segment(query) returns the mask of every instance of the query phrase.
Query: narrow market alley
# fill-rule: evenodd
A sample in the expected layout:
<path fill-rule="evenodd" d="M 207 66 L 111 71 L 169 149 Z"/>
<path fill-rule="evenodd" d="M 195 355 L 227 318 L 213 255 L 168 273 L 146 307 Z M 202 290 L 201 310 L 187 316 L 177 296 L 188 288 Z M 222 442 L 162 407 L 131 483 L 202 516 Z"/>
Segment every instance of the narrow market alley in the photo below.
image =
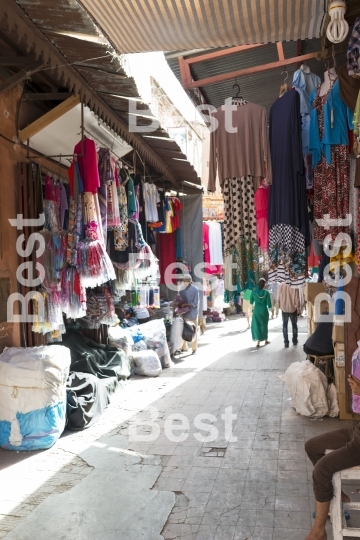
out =
<path fill-rule="evenodd" d="M 297 415 L 291 405 L 287 389 L 279 377 L 292 362 L 305 359 L 302 347 L 307 335 L 306 318 L 299 321 L 299 345 L 284 350 L 280 317 L 270 322 L 269 345 L 256 350 L 244 318 L 234 318 L 209 328 L 201 339 L 197 356 L 187 355 L 155 379 L 131 378 L 123 389 L 115 394 L 110 405 L 97 423 L 82 432 L 65 432 L 54 447 L 46 451 L 25 453 L 0 451 L 0 485 L 7 488 L 0 490 L 0 537 L 9 540 L 76 540 L 80 539 L 95 540 L 216 540 L 304 540 L 310 530 L 314 505 L 311 478 L 312 466 L 304 453 L 304 442 L 312 436 L 349 423 L 326 417 L 319 422 Z M 157 408 L 160 436 L 153 442 L 129 441 L 129 428 L 140 421 L 149 419 L 149 406 Z M 189 420 L 188 438 L 180 443 L 172 442 L 163 434 L 166 418 L 180 412 Z M 215 442 L 203 443 L 193 437 L 198 431 L 193 420 L 200 413 L 214 414 L 219 434 Z M 233 424 L 234 442 L 226 442 L 221 416 L 229 406 L 237 417 Z M 145 425 L 136 431 L 147 436 L 152 429 Z"/>

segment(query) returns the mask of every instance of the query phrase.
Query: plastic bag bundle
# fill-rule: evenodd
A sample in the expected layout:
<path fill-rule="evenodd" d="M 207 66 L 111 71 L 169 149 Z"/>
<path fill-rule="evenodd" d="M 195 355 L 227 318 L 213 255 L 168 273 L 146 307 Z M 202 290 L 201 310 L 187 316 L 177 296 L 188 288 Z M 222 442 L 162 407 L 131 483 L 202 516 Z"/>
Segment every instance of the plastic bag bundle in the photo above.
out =
<path fill-rule="evenodd" d="M 156 352 L 151 350 L 145 350 L 147 351 L 133 352 L 130 358 L 134 361 L 135 365 L 135 373 L 140 376 L 155 377 L 159 376 L 162 371 L 160 360 Z"/>
<path fill-rule="evenodd" d="M 171 363 L 170 351 L 167 343 L 166 332 L 166 328 L 162 319 L 157 319 L 141 325 L 141 332 L 144 336 L 144 340 L 148 348 L 156 352 L 160 359 L 162 368 L 170 367 Z"/>
<path fill-rule="evenodd" d="M 128 357 L 130 355 L 134 341 L 130 332 L 130 331 L 119 326 L 114 327 L 110 327 L 108 330 L 108 336 L 109 344 L 117 347 L 123 350 Z"/>
<path fill-rule="evenodd" d="M 295 362 L 290 365 L 285 374 L 280 377 L 287 385 L 291 396 L 292 404 L 298 414 L 315 418 L 321 418 L 327 414 L 329 406 L 328 407 L 327 392 L 328 384 L 326 376 L 308 360 L 301 362 Z"/>
<path fill-rule="evenodd" d="M 58 345 L 30 348 L 6 348 L 0 356 L 0 447 L 10 450 L 35 450 L 49 448 L 55 443 L 62 433 L 65 427 L 66 405 L 66 381 L 68 376 L 70 364 L 70 350 L 66 347 Z"/>

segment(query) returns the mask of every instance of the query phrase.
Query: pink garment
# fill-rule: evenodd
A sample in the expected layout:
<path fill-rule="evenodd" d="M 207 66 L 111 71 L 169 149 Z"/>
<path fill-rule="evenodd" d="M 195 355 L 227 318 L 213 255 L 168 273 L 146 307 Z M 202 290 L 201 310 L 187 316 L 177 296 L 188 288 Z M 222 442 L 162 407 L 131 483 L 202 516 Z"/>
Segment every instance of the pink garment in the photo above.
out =
<path fill-rule="evenodd" d="M 208 224 L 204 222 L 203 225 L 203 239 L 204 261 L 204 265 L 205 273 L 208 274 L 217 274 L 222 273 L 222 266 L 217 266 L 210 263 L 210 256 L 209 233 L 209 226 Z"/>
<path fill-rule="evenodd" d="M 269 192 L 269 188 L 262 185 L 257 190 L 254 196 L 255 208 L 256 215 L 257 229 L 258 243 L 259 247 L 266 251 L 268 250 L 269 235 L 268 222 L 268 210 Z"/>
<path fill-rule="evenodd" d="M 77 160 L 83 185 L 84 192 L 90 192 L 95 194 L 100 186 L 100 182 L 98 168 L 98 160 L 95 143 L 92 139 L 84 138 L 83 144 L 81 140 L 74 148 L 75 159 Z M 82 153 L 82 148 L 83 150 L 83 156 Z"/>
<path fill-rule="evenodd" d="M 60 186 L 58 183 L 56 186 L 51 176 L 47 174 L 45 178 L 45 199 L 53 201 L 58 205 L 56 206 L 60 206 Z"/>

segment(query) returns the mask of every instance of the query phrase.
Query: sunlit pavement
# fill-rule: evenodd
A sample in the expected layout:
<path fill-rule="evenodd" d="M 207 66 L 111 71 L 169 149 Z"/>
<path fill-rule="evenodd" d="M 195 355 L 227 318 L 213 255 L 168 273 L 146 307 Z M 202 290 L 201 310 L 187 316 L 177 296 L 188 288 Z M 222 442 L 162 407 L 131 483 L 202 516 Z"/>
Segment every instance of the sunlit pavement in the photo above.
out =
<path fill-rule="evenodd" d="M 306 339 L 307 328 L 306 319 L 299 319 L 299 345 L 284 349 L 280 316 L 269 324 L 269 345 L 256 349 L 244 318 L 235 317 L 222 323 L 211 325 L 200 339 L 198 353 L 193 356 L 190 352 L 183 355 L 157 379 L 133 378 L 113 398 L 111 404 L 96 425 L 82 432 L 67 432 L 51 450 L 37 453 L 17 453 L 0 451 L 0 537 L 9 540 L 114 540 L 157 540 L 163 539 L 210 540 L 304 540 L 310 529 L 314 507 L 311 480 L 312 466 L 304 453 L 304 442 L 312 436 L 348 424 L 328 417 L 318 422 L 298 415 L 291 407 L 288 391 L 278 377 L 292 362 L 306 359 L 301 347 Z M 217 432 L 214 441 L 202 442 L 209 432 L 199 430 L 199 421 L 210 423 Z M 227 440 L 223 415 L 230 409 L 235 418 L 231 419 L 233 440 Z M 181 442 L 170 440 L 166 433 L 171 422 L 175 438 L 183 435 Z M 198 414 L 214 415 L 204 421 Z M 148 425 L 151 415 L 156 426 Z M 143 440 L 134 440 L 134 432 Z"/>

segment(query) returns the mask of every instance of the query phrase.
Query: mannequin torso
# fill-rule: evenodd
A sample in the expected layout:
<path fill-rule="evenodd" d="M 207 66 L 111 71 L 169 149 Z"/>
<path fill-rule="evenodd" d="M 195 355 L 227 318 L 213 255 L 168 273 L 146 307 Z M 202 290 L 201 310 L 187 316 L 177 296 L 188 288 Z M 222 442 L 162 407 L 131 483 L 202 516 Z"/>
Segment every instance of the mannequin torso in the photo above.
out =
<path fill-rule="evenodd" d="M 335 68 L 333 67 L 324 73 L 324 81 L 321 86 L 319 95 L 322 96 L 326 94 L 330 89 L 333 85 L 337 78 L 337 74 Z"/>

